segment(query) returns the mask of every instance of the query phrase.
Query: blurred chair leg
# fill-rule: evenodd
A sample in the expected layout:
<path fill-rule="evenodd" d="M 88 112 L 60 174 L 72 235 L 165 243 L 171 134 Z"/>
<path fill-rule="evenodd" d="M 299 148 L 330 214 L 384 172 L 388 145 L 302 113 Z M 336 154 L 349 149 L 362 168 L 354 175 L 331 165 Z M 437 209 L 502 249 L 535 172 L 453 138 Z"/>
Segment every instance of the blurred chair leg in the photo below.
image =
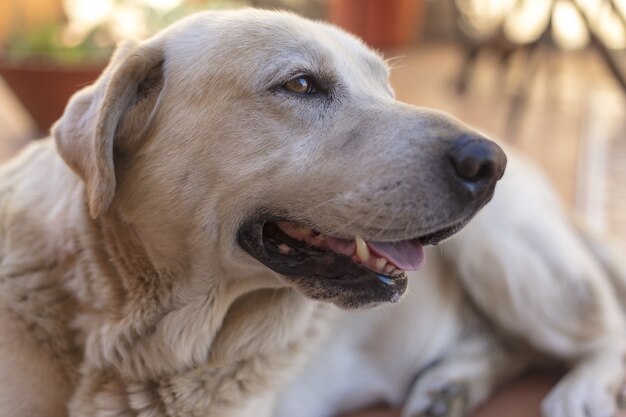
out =
<path fill-rule="evenodd" d="M 528 46 L 528 53 L 525 76 L 520 82 L 511 100 L 511 105 L 506 125 L 506 132 L 505 137 L 514 140 L 519 129 L 521 121 L 535 78 L 537 72 L 541 62 L 543 53 L 539 42 Z"/>
<path fill-rule="evenodd" d="M 596 33 L 593 25 L 590 21 L 587 15 L 576 0 L 570 0 L 570 2 L 578 12 L 578 13 L 582 18 L 591 38 L 592 46 L 596 48 L 604 60 L 609 70 L 616 80 L 625 94 L 626 94 L 626 75 L 617 60 L 613 53 L 610 49 Z M 618 17 L 622 25 L 626 24 L 626 17 L 618 10 L 620 10 L 614 2 L 610 1 L 609 3 L 617 14 Z"/>
<path fill-rule="evenodd" d="M 465 56 L 457 79 L 455 89 L 458 94 L 463 95 L 467 90 L 468 85 L 471 77 L 479 54 L 483 47 L 479 45 L 470 45 L 466 50 Z"/>

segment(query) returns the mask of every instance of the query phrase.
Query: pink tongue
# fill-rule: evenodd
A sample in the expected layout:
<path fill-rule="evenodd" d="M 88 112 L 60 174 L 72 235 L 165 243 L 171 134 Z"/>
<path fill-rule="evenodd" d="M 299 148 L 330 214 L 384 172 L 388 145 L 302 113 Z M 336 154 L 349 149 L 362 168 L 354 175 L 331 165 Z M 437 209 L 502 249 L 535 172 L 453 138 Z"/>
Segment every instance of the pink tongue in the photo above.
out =
<path fill-rule="evenodd" d="M 376 254 L 383 257 L 400 269 L 407 271 L 414 271 L 419 269 L 424 265 L 425 257 L 423 246 L 416 242 L 407 241 L 393 242 L 369 242 L 368 240 L 367 244 Z"/>

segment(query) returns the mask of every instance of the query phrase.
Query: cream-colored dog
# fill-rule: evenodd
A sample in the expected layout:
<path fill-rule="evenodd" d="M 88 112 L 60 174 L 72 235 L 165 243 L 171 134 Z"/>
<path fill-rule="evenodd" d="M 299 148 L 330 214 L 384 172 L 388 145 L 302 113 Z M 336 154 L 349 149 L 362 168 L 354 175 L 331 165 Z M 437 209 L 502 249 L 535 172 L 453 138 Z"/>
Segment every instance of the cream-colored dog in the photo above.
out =
<path fill-rule="evenodd" d="M 499 147 L 447 115 L 395 102 L 384 62 L 356 39 L 335 28 L 280 12 L 247 11 L 195 14 L 145 42 L 123 44 L 97 82 L 74 96 L 48 140 L 34 144 L 0 171 L 2 258 L 0 273 L 0 414 L 10 416 L 218 416 L 325 415 L 380 399 L 400 403 L 415 373 L 434 359 L 446 357 L 417 381 L 406 405 L 407 414 L 434 408 L 433 383 L 446 395 L 468 390 L 468 403 L 455 412 L 463 413 L 485 397 L 495 384 L 521 369 L 533 349 L 577 365 L 547 402 L 551 417 L 570 410 L 595 416 L 614 410 L 614 394 L 622 377 L 623 319 L 607 278 L 557 209 L 529 168 L 515 164 L 493 206 L 439 254 L 434 251 L 426 277 L 414 277 L 410 295 L 398 308 L 338 317 L 339 308 L 371 306 L 400 299 L 408 284 L 404 270 L 419 269 L 424 261 L 423 245 L 436 243 L 458 231 L 490 199 L 507 161 Z M 275 405 L 276 394 L 311 355 L 329 355 L 313 361 Z M 512 349 L 504 348 L 486 327 L 487 322 L 516 338 Z M 371 316 L 387 317 L 384 325 Z M 324 338 L 328 346 L 315 352 Z"/>

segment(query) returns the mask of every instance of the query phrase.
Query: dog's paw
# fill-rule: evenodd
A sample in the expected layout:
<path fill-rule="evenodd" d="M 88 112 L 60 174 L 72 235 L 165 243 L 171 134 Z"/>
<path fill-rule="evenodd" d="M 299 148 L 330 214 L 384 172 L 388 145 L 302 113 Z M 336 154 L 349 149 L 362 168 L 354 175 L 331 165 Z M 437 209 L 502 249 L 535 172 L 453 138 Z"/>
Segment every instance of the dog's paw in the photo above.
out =
<path fill-rule="evenodd" d="M 449 351 L 445 357 L 423 370 L 413 385 L 403 407 L 402 417 L 462 417 L 468 414 L 488 398 L 496 387 L 520 373 L 527 366 L 527 357 L 520 355 L 514 355 L 500 344 L 487 329 L 475 322 L 472 330 L 469 334 L 455 342 L 454 348 Z"/>
<path fill-rule="evenodd" d="M 402 417 L 462 417 L 466 415 L 467 409 L 467 388 L 465 383 L 435 378 L 422 378 L 416 383 L 406 404 L 403 410 Z"/>
<path fill-rule="evenodd" d="M 544 400 L 542 404 L 542 415 L 545 417 L 615 417 L 618 411 L 616 395 L 607 387 L 592 380 L 571 379 L 565 378 L 554 388 Z"/>

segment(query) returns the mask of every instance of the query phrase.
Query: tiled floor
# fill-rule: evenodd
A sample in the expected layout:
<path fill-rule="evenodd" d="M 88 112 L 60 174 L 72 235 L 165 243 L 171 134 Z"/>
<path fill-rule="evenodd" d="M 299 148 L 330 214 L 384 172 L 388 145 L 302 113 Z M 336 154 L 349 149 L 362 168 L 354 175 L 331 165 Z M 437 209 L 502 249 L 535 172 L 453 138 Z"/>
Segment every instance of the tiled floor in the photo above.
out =
<path fill-rule="evenodd" d="M 598 92 L 591 97 L 588 122 L 584 134 L 586 139 L 583 143 L 580 174 L 578 180 L 577 205 L 587 221 L 595 230 L 606 231 L 611 231 L 610 235 L 621 248 L 622 254 L 626 254 L 626 120 L 622 106 L 623 98 L 607 92 Z"/>

